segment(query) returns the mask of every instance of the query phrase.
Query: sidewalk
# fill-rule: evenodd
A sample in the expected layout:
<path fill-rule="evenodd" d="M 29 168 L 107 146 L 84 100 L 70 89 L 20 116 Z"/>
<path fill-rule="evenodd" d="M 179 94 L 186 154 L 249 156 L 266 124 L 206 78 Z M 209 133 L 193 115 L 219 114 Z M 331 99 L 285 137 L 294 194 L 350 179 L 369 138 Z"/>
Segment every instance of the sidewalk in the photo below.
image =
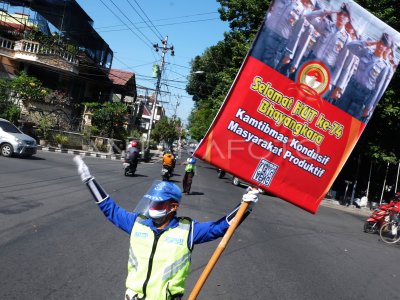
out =
<path fill-rule="evenodd" d="M 340 201 L 329 199 L 325 199 L 321 202 L 321 206 L 329 207 L 332 208 L 350 213 L 364 216 L 368 216 L 372 214 L 372 212 L 369 208 L 365 207 L 361 208 L 357 208 L 354 206 L 348 206 L 342 205 L 338 202 Z"/>

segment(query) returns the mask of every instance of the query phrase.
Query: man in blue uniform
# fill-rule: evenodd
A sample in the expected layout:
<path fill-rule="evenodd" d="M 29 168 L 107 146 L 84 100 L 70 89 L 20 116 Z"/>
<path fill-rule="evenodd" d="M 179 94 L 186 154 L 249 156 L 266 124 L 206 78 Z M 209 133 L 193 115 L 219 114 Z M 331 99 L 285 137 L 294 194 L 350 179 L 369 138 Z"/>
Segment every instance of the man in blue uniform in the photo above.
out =
<path fill-rule="evenodd" d="M 324 63 L 329 68 L 331 73 L 333 72 L 337 57 L 345 46 L 349 39 L 349 36 L 346 30 L 345 26 L 350 20 L 350 14 L 346 6 L 344 4 L 339 12 L 323 11 L 315 11 L 305 15 L 305 17 L 313 26 L 318 32 L 320 36 L 313 46 L 307 60 L 315 59 Z M 336 21 L 331 21 L 328 17 L 334 14 L 336 15 Z"/>
<path fill-rule="evenodd" d="M 342 86 L 347 86 L 350 79 L 357 69 L 359 62 L 359 57 L 349 51 L 347 45 L 341 52 L 338 56 L 334 73 L 331 76 L 330 89 L 327 94 L 327 98 L 328 102 L 332 103 L 341 96 L 337 94 L 338 90 L 335 89 L 340 78 Z M 349 34 L 350 40 L 349 42 L 359 40 L 361 39 L 351 22 L 346 24 L 346 30 Z M 343 67 L 346 66 L 346 68 Z"/>
<path fill-rule="evenodd" d="M 290 72 L 293 73 L 302 64 L 308 61 L 317 60 L 325 64 L 328 68 L 331 75 L 335 70 L 336 62 L 339 55 L 350 40 L 349 35 L 346 30 L 345 26 L 350 20 L 350 13 L 346 5 L 343 5 L 338 12 L 325 10 L 320 10 L 311 12 L 304 15 L 304 18 L 313 26 L 309 26 L 307 30 L 302 33 L 308 35 L 311 42 L 311 36 L 316 35 L 317 37 L 311 47 L 307 50 L 306 48 L 309 47 L 309 43 L 303 43 L 298 48 L 294 56 L 291 65 Z M 304 55 L 308 52 L 307 56 Z M 315 30 L 317 34 L 314 33 Z"/>
<path fill-rule="evenodd" d="M 334 93 L 338 97 L 334 104 L 354 117 L 362 121 L 366 121 L 366 117 L 370 116 L 375 105 L 381 95 L 382 88 L 388 79 L 388 74 L 390 69 L 383 55 L 392 44 L 391 38 L 387 33 L 383 33 L 380 41 L 356 41 L 350 42 L 347 46 L 350 52 L 359 57 L 359 63 L 357 69 L 350 79 L 347 86 L 344 85 L 343 79 L 339 78 Z M 372 50 L 370 47 L 374 47 Z"/>
<path fill-rule="evenodd" d="M 177 300 L 182 298 L 185 290 L 185 281 L 189 273 L 193 245 L 214 240 L 224 235 L 237 211 L 238 207 L 234 209 L 231 213 L 217 221 L 200 223 L 185 217 L 177 217 L 176 215 L 182 196 L 180 189 L 174 183 L 163 181 L 155 181 L 152 186 L 140 201 L 133 212 L 129 212 L 118 206 L 115 202 L 103 189 L 97 182 L 80 156 L 75 156 L 74 161 L 77 166 L 82 181 L 86 184 L 99 207 L 107 218 L 116 226 L 130 235 L 130 244 L 125 299 L 130 300 L 146 299 L 153 300 Z M 253 189 L 243 196 L 242 201 L 255 203 L 258 199 L 257 195 L 258 191 Z M 251 212 L 251 207 L 247 212 L 247 214 Z"/>
<path fill-rule="evenodd" d="M 253 49 L 251 55 L 262 61 L 274 69 L 280 69 L 281 65 L 280 64 L 284 56 L 289 39 L 293 35 L 297 35 L 303 25 L 302 21 L 302 17 L 305 12 L 313 9 L 316 0 L 275 0 L 272 5 L 265 22 Z"/>

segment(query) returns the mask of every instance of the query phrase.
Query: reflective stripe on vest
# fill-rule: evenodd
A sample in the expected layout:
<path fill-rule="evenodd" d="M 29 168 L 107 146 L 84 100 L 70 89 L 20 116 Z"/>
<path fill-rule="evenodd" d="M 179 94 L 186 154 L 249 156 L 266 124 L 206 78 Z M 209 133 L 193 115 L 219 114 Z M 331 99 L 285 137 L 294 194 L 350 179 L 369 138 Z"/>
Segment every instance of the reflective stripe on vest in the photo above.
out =
<path fill-rule="evenodd" d="M 138 217 L 132 229 L 130 240 L 130 245 L 128 265 L 128 276 L 126 282 L 126 287 L 137 293 L 139 297 L 145 297 L 145 299 L 171 299 L 171 295 L 183 295 L 185 280 L 189 273 L 190 265 L 191 252 L 188 247 L 188 240 L 192 222 L 189 218 L 179 218 L 179 225 L 175 228 L 170 228 L 157 237 L 153 231 L 147 226 L 142 223 L 145 217 Z"/>
<path fill-rule="evenodd" d="M 185 166 L 185 171 L 188 172 L 194 172 L 195 170 L 195 166 L 192 164 L 187 164 L 186 168 Z"/>

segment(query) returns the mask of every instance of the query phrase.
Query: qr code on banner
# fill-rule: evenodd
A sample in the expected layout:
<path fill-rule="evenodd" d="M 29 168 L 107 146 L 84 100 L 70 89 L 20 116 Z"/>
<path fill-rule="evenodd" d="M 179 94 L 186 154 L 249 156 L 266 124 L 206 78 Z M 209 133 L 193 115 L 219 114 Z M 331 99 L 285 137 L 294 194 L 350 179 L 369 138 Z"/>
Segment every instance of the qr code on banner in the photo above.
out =
<path fill-rule="evenodd" d="M 262 159 L 259 163 L 252 177 L 254 180 L 266 186 L 268 186 L 271 184 L 272 180 L 278 169 L 278 165 L 272 163 L 266 160 Z"/>

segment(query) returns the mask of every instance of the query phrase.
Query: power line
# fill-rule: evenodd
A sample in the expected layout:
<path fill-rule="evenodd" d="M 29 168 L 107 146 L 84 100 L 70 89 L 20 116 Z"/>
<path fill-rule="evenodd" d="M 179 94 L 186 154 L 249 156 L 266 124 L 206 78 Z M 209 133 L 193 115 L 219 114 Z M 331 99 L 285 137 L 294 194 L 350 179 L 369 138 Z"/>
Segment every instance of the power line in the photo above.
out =
<path fill-rule="evenodd" d="M 179 22 L 170 23 L 164 24 L 160 24 L 156 26 L 167 26 L 185 24 L 192 23 L 203 22 L 213 20 L 219 20 L 219 18 L 209 18 L 207 19 L 198 20 Z M 109 32 L 120 31 L 124 30 L 128 30 L 129 28 L 129 27 L 126 29 L 118 29 L 104 30 L 100 30 L 98 31 L 104 33 Z M 135 27 L 137 30 L 145 28 L 146 27 Z"/>
<path fill-rule="evenodd" d="M 152 22 L 148 17 L 146 13 L 143 10 L 139 4 L 136 0 L 134 0 L 136 4 L 142 12 L 153 27 L 157 32 L 158 33 L 158 37 L 157 35 L 149 25 L 149 27 L 158 38 L 161 39 L 163 38 L 163 36 L 158 30 Z M 126 0 L 130 6 L 134 9 L 142 20 L 147 24 L 146 22 L 136 10 L 130 3 L 128 0 Z"/>
<path fill-rule="evenodd" d="M 170 18 L 165 18 L 154 20 L 152 21 L 159 21 L 172 20 L 176 19 L 189 17 L 201 15 L 214 14 L 218 14 L 218 12 L 211 12 L 207 13 L 204 13 L 189 15 L 182 16 Z M 106 26 L 96 27 L 96 29 L 106 28 L 117 27 L 122 26 L 123 25 L 108 25 L 110 26 Z M 137 22 L 134 24 L 141 24 L 145 22 L 143 22 Z"/>
<path fill-rule="evenodd" d="M 129 22 L 130 23 L 131 23 L 134 28 L 139 31 L 139 32 L 149 43 L 150 44 L 152 43 L 150 39 L 145 35 L 144 35 L 142 31 L 140 31 L 140 29 L 134 24 L 133 23 L 119 7 L 115 4 L 113 0 L 110 0 L 111 2 L 117 9 Z"/>
<path fill-rule="evenodd" d="M 129 27 L 120 17 L 105 4 L 103 0 L 100 0 L 103 5 L 122 23 L 137 37 L 152 50 L 151 46 L 149 46 L 153 43 L 138 29 L 137 30 L 150 42 L 148 43 Z M 125 15 L 115 4 L 112 0 L 110 0 L 115 7 L 129 20 Z M 134 27 L 136 28 L 135 24 Z"/>

